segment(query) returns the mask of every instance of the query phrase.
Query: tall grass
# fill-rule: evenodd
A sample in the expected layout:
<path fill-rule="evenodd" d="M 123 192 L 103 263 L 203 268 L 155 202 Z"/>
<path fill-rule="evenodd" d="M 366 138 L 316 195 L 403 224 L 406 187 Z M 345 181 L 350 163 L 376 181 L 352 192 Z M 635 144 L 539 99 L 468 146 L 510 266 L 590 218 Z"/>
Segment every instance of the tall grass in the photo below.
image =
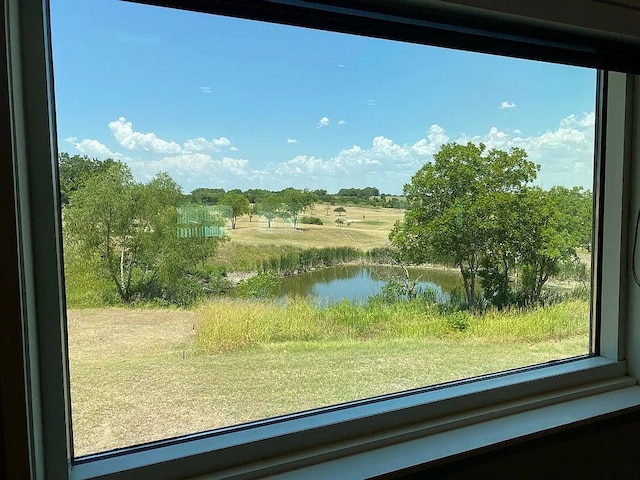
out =
<path fill-rule="evenodd" d="M 393 339 L 430 337 L 448 339 L 461 339 L 483 342 L 534 342 L 564 339 L 588 334 L 588 301 L 574 300 L 526 311 L 490 311 L 480 314 L 461 312 L 444 311 L 436 306 L 417 301 L 387 304 L 374 302 L 363 305 L 353 304 L 345 301 L 321 308 L 301 299 L 294 299 L 283 305 L 274 302 L 260 301 L 235 301 L 222 299 L 207 304 L 197 309 L 198 324 L 196 335 L 196 348 L 202 352 L 232 351 L 238 349 L 279 342 L 332 341 L 363 341 L 371 339 Z"/>
<path fill-rule="evenodd" d="M 303 250 L 296 252 L 284 252 L 277 256 L 273 256 L 261 262 L 257 270 L 263 272 L 271 272 L 281 275 L 287 276 L 292 274 L 305 272 L 317 268 L 328 267 L 362 259 L 364 253 L 359 250 L 351 247 L 327 247 L 325 248 L 312 248 Z"/>
<path fill-rule="evenodd" d="M 231 351 L 258 344 L 288 341 L 305 341 L 335 338 L 339 334 L 327 328 L 317 310 L 307 302 L 292 302 L 285 307 L 266 301 L 243 301 L 227 299 L 222 299 L 210 303 L 196 310 L 199 321 L 196 333 L 196 348 L 202 352 Z"/>
<path fill-rule="evenodd" d="M 270 272 L 283 276 L 306 272 L 312 269 L 335 266 L 356 261 L 384 264 L 394 263 L 395 250 L 389 247 L 377 248 L 366 251 L 347 246 L 316 248 L 301 248 L 290 245 L 246 245 L 233 242 L 229 242 L 220 246 L 213 260 L 215 264 L 223 267 L 229 271 L 247 271 Z"/>
<path fill-rule="evenodd" d="M 227 271 L 256 271 L 263 262 L 271 258 L 279 256 L 283 254 L 290 254 L 302 252 L 301 248 L 286 244 L 278 245 L 248 245 L 230 241 L 219 246 L 211 263 L 224 267 Z"/>
<path fill-rule="evenodd" d="M 65 245 L 64 260 L 64 273 L 66 304 L 68 308 L 98 308 L 118 302 L 118 294 L 113 282 L 99 273 L 101 270 L 98 264 L 98 260 L 89 256 L 80 254 L 70 245 Z"/>
<path fill-rule="evenodd" d="M 589 304 L 588 300 L 570 300 L 557 303 L 550 306 L 521 311 L 515 310 L 499 312 L 491 310 L 476 318 L 470 324 L 468 330 L 469 335 L 497 342 L 510 342 L 514 341 L 527 342 L 537 342 L 547 340 L 563 340 L 567 338 L 582 335 L 589 335 Z"/>

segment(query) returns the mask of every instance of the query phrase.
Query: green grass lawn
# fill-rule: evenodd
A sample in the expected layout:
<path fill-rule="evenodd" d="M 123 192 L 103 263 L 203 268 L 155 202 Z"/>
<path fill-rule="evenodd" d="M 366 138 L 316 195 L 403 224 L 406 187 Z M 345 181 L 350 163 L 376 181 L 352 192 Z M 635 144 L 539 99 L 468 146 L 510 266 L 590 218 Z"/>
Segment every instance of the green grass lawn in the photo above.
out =
<path fill-rule="evenodd" d="M 183 310 L 121 309 L 70 310 L 69 315 L 69 341 L 74 439 L 76 456 L 333 404 L 588 353 L 587 321 L 572 335 L 559 335 L 552 329 L 541 337 L 527 336 L 525 326 L 518 336 L 500 336 L 500 328 L 512 330 L 513 324 L 501 317 L 476 322 L 476 335 L 470 330 L 456 334 L 394 338 L 387 334 L 380 336 L 340 335 L 333 339 L 298 341 L 272 339 L 230 350 L 207 353 L 196 347 L 196 337 L 203 321 L 203 313 Z M 577 304 L 567 307 L 566 311 L 586 311 L 586 302 L 584 307 Z M 539 313 L 521 323 L 526 325 L 544 317 Z"/>

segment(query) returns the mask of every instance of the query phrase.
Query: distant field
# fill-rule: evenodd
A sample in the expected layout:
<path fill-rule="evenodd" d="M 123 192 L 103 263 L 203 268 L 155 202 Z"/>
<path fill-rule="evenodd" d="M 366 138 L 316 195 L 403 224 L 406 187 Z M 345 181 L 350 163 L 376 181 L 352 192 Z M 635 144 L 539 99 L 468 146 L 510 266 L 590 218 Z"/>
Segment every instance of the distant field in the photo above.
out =
<path fill-rule="evenodd" d="M 318 204 L 300 216 L 314 216 L 323 221 L 324 225 L 310 225 L 298 223 L 298 229 L 294 230 L 291 225 L 279 218 L 272 221 L 271 228 L 267 228 L 267 222 L 264 217 L 254 216 L 250 223 L 247 215 L 238 218 L 236 229 L 227 229 L 227 233 L 232 242 L 251 245 L 290 245 L 302 248 L 348 246 L 364 250 L 391 245 L 388 236 L 395 222 L 403 218 L 404 210 L 384 208 L 355 206 L 345 206 L 346 212 L 341 215 L 333 212 L 334 206 L 322 204 Z M 339 218 L 346 223 L 338 227 L 334 221 Z M 223 244 L 222 249 L 227 246 Z"/>

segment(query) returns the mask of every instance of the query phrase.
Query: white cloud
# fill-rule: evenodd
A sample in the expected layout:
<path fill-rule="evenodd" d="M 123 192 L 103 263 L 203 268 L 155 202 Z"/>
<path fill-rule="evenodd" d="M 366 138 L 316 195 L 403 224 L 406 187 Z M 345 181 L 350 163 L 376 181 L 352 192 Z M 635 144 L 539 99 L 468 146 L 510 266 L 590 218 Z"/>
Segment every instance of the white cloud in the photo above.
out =
<path fill-rule="evenodd" d="M 200 89 L 201 93 L 210 94 L 212 93 L 212 87 L 208 86 L 201 86 Z"/>
<path fill-rule="evenodd" d="M 338 125 L 345 125 L 347 122 L 344 120 L 339 120 L 338 123 Z"/>
<path fill-rule="evenodd" d="M 312 155 L 299 155 L 285 162 L 269 166 L 262 174 L 262 179 L 267 179 L 267 188 L 283 188 L 290 185 L 305 187 L 339 188 L 344 185 L 347 177 L 349 184 L 360 186 L 375 185 L 383 191 L 400 192 L 402 185 L 410 181 L 411 177 L 425 162 L 432 161 L 434 155 L 442 145 L 453 140 L 441 125 L 435 124 L 430 126 L 425 136 L 414 143 L 402 145 L 385 136 L 374 137 L 368 148 L 357 145 L 340 151 L 332 157 L 323 158 Z M 529 159 L 541 165 L 537 183 L 547 188 L 553 185 L 581 185 L 590 188 L 592 176 L 593 152 L 593 129 L 590 125 L 593 115 L 589 113 L 580 117 L 568 116 L 558 122 L 558 127 L 536 135 L 523 136 L 522 132 L 504 131 L 496 127 L 489 128 L 485 134 L 470 137 L 463 135 L 454 140 L 460 143 L 484 143 L 488 149 L 496 148 L 507 150 L 513 147 L 519 147 L 527 151 Z"/>
<path fill-rule="evenodd" d="M 155 161 L 131 160 L 127 162 L 137 178 L 147 181 L 159 172 L 166 172 L 187 191 L 202 185 L 214 183 L 229 188 L 237 188 L 239 177 L 249 179 L 255 176 L 255 172 L 250 168 L 248 160 L 225 157 L 215 160 L 211 155 L 203 153 L 184 153 L 179 155 L 167 156 Z"/>
<path fill-rule="evenodd" d="M 109 127 L 116 141 L 123 147 L 129 150 L 139 150 L 147 152 L 168 155 L 184 153 L 207 153 L 220 152 L 226 150 L 230 150 L 234 151 L 238 149 L 233 147 L 230 140 L 224 136 L 217 138 L 207 139 L 203 137 L 199 137 L 187 140 L 181 145 L 174 141 L 168 141 L 160 138 L 154 133 L 143 133 L 134 130 L 132 122 L 127 121 L 125 117 L 119 117 L 118 119 L 109 123 Z"/>
<path fill-rule="evenodd" d="M 396 144 L 390 139 L 383 136 L 378 136 L 373 139 L 372 149 L 375 153 L 380 155 L 398 160 L 406 158 L 409 154 L 406 148 Z"/>
<path fill-rule="evenodd" d="M 231 149 L 231 142 L 228 138 L 223 136 L 224 137 L 215 138 L 208 140 L 202 137 L 187 140 L 182 147 L 185 152 L 216 152 L 221 151 L 224 149 Z"/>
<path fill-rule="evenodd" d="M 512 102 L 507 101 L 503 101 L 498 108 L 501 109 L 507 109 L 516 108 L 516 104 Z"/>
<path fill-rule="evenodd" d="M 564 128 L 571 128 L 586 127 L 593 128 L 595 125 L 595 112 L 590 112 L 585 114 L 584 114 L 582 118 L 578 118 L 573 114 L 561 120 L 560 126 Z"/>
<path fill-rule="evenodd" d="M 414 153 L 421 156 L 426 156 L 433 155 L 439 149 L 440 145 L 447 143 L 449 139 L 444 130 L 440 125 L 435 124 L 430 126 L 428 135 L 414 144 L 411 148 Z"/>
<path fill-rule="evenodd" d="M 589 188 L 592 183 L 594 112 L 581 115 L 570 115 L 558 121 L 557 127 L 532 135 L 523 134 L 520 130 L 502 130 L 494 126 L 482 134 L 472 136 L 462 135 L 452 138 L 441 125 L 432 124 L 422 137 L 411 143 L 399 144 L 384 135 L 374 136 L 368 146 L 355 145 L 324 157 L 308 153 L 262 167 L 253 166 L 248 159 L 237 159 L 229 153 L 238 149 L 225 136 L 209 139 L 199 137 L 185 141 L 181 146 L 177 142 L 163 140 L 151 133 L 134 132 L 132 125 L 123 118 L 108 125 L 122 147 L 132 150 L 137 149 L 135 159 L 111 150 L 99 140 L 68 138 L 68 142 L 80 153 L 95 157 L 120 159 L 130 165 L 137 179 L 145 181 L 160 171 L 166 171 L 187 191 L 203 186 L 220 186 L 224 188 L 257 188 L 280 189 L 290 186 L 336 190 L 345 186 L 375 186 L 386 192 L 400 193 L 402 187 L 421 166 L 430 161 L 442 145 L 450 141 L 484 143 L 488 148 L 509 149 L 517 146 L 527 151 L 529 159 L 542 165 L 537 182 L 546 188 L 558 184 L 567 186 L 580 185 Z M 320 124 L 329 125 L 329 117 L 323 117 Z M 287 143 L 294 143 L 296 139 L 288 138 Z"/>
<path fill-rule="evenodd" d="M 181 152 L 181 146 L 174 142 L 168 142 L 159 138 L 153 133 L 143 133 L 134 131 L 132 123 L 127 121 L 125 117 L 119 117 L 118 120 L 109 123 L 109 127 L 115 138 L 121 146 L 130 150 L 142 150 L 155 153 L 169 154 L 173 154 Z"/>
<path fill-rule="evenodd" d="M 344 68 L 347 66 L 343 64 L 338 64 L 337 67 L 340 68 Z"/>
<path fill-rule="evenodd" d="M 448 142 L 449 138 L 446 134 L 444 128 L 437 124 L 433 124 L 435 125 L 430 126 L 429 133 L 427 137 L 430 141 L 438 145 Z"/>
<path fill-rule="evenodd" d="M 379 175 L 389 170 L 393 170 L 412 162 L 409 149 L 396 144 L 390 139 L 383 136 L 377 136 L 372 141 L 371 148 L 365 148 L 355 145 L 350 148 L 341 150 L 334 156 L 326 160 L 315 156 L 299 155 L 288 161 L 273 166 L 266 171 L 271 173 L 271 178 L 278 184 L 294 181 L 328 181 L 332 178 L 338 177 L 351 176 L 356 179 L 369 182 L 374 181 L 368 175 L 375 174 L 378 178 L 374 182 L 379 183 Z"/>
<path fill-rule="evenodd" d="M 589 112 L 580 117 L 570 115 L 560 120 L 558 128 L 544 132 L 538 135 L 528 136 L 521 136 L 521 132 L 513 136 L 492 126 L 487 134 L 472 137 L 462 136 L 456 141 L 465 142 L 483 143 L 489 148 L 508 149 L 514 147 L 523 148 L 527 153 L 529 159 L 541 165 L 541 169 L 538 175 L 538 183 L 546 187 L 557 185 L 566 185 L 571 186 L 578 185 L 591 188 L 593 171 L 594 141 L 594 128 L 595 116 L 594 112 Z"/>
<path fill-rule="evenodd" d="M 317 129 L 319 129 L 325 127 L 329 125 L 329 118 L 325 116 L 320 119 L 317 125 Z"/>
<path fill-rule="evenodd" d="M 84 139 L 78 143 L 76 137 L 70 137 L 66 139 L 66 141 L 73 145 L 73 147 L 81 153 L 93 158 L 97 158 L 102 160 L 107 158 L 118 159 L 122 157 L 120 153 L 113 152 L 105 145 L 97 140 L 93 139 Z"/>
<path fill-rule="evenodd" d="M 330 161 L 324 161 L 320 158 L 312 156 L 298 155 L 292 159 L 277 165 L 273 169 L 273 173 L 284 177 L 299 176 L 303 177 L 311 175 L 329 175 L 344 174 L 349 173 L 337 163 Z"/>
<path fill-rule="evenodd" d="M 369 106 L 376 106 L 376 100 L 374 99 L 367 99 L 366 101 L 366 105 Z"/>

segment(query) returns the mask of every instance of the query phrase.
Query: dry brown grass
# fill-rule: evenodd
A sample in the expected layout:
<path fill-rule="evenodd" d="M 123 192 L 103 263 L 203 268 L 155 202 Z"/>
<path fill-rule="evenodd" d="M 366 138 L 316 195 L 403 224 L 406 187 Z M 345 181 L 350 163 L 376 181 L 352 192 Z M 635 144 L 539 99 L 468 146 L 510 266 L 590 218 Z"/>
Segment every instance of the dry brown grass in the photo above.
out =
<path fill-rule="evenodd" d="M 180 310 L 101 309 L 69 311 L 69 347 L 75 454 L 78 456 L 347 401 L 585 353 L 589 339 L 579 337 L 558 341 L 527 343 L 491 342 L 480 344 L 469 341 L 428 338 L 389 340 L 318 342 L 285 342 L 262 345 L 253 349 L 207 355 L 196 354 L 193 347 L 195 317 L 193 312 Z"/>
<path fill-rule="evenodd" d="M 390 245 L 388 235 L 396 221 L 402 219 L 404 211 L 397 209 L 367 207 L 345 206 L 346 212 L 340 216 L 333 212 L 334 206 L 323 204 L 318 204 L 308 211 L 301 215 L 319 217 L 325 225 L 316 225 L 298 224 L 298 229 L 294 230 L 289 223 L 285 222 L 281 219 L 275 219 L 271 224 L 271 228 L 267 228 L 267 222 L 264 217 L 254 216 L 250 223 L 248 215 L 238 218 L 236 229 L 226 231 L 232 242 L 255 245 L 287 244 L 305 248 L 314 248 L 341 246 L 348 246 L 366 250 L 378 247 L 385 247 Z M 342 227 L 336 226 L 335 220 L 341 218 L 345 223 Z"/>

